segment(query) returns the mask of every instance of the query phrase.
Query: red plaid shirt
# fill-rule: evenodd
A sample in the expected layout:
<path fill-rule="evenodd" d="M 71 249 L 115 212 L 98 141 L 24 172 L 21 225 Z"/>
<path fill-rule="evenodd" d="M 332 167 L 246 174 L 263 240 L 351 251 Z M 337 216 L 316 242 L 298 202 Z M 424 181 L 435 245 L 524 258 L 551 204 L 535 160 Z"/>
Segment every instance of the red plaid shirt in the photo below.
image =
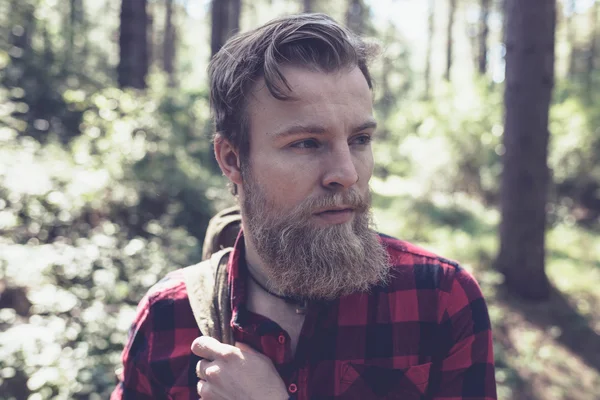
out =
<path fill-rule="evenodd" d="M 478 285 L 471 275 L 456 264 L 405 242 L 381 235 L 393 263 L 393 277 L 388 285 L 374 288 L 369 294 L 357 293 L 333 301 L 313 304 L 308 309 L 295 356 L 291 352 L 289 335 L 272 320 L 246 310 L 246 269 L 243 254 L 243 240 L 239 240 L 229 260 L 232 312 L 232 326 L 236 340 L 250 345 L 270 358 L 287 386 L 291 398 L 301 400 L 316 399 L 402 399 L 487 400 L 496 399 L 492 337 L 487 308 Z M 192 341 L 201 334 L 196 324 L 188 299 L 182 273 L 178 270 L 170 274 L 149 291 L 140 304 L 122 357 L 124 370 L 110 399 L 197 399 L 195 365 L 200 359 L 190 351 Z"/>

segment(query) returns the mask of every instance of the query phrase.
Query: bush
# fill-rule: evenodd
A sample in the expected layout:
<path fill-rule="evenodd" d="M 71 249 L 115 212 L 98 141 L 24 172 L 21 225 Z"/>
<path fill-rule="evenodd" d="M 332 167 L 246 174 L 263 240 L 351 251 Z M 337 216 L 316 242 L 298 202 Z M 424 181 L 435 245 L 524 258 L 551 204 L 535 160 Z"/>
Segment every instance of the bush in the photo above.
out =
<path fill-rule="evenodd" d="M 82 113 L 80 132 L 65 145 L 51 131 L 42 143 L 21 134 L 19 120 L 4 114 L 6 125 L 0 132 L 0 293 L 5 304 L 0 311 L 0 370 L 2 374 L 0 392 L 20 398 L 53 399 L 107 398 L 115 383 L 114 373 L 137 303 L 146 290 L 167 272 L 200 260 L 201 240 L 208 220 L 213 213 L 212 204 L 224 203 L 228 197 L 220 177 L 215 177 L 208 151 L 210 144 L 206 136 L 206 98 L 200 94 L 176 97 L 163 94 L 160 102 L 151 96 L 111 89 L 91 94 L 73 90 L 64 92 L 65 105 Z M 177 114 L 187 112 L 188 124 L 178 121 Z M 195 124 L 202 127 L 199 131 L 189 128 Z"/>

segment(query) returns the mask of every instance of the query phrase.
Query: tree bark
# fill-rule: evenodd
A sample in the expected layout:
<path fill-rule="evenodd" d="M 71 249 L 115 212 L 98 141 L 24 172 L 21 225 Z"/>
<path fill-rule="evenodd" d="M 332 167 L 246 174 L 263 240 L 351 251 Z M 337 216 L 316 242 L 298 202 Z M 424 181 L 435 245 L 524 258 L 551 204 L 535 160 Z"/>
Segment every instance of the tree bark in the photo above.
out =
<path fill-rule="evenodd" d="M 47 28 L 48 21 L 43 21 L 42 26 L 42 34 L 44 46 L 44 49 L 43 53 L 44 57 L 44 63 L 47 65 L 51 65 L 55 62 L 54 51 L 51 38 Z"/>
<path fill-rule="evenodd" d="M 163 54 L 159 53 L 157 57 L 155 46 L 155 32 L 153 12 L 153 7 L 156 7 L 156 3 L 150 2 L 147 6 L 146 12 L 147 16 L 146 36 L 147 44 L 147 57 L 148 71 L 154 63 L 157 58 Z"/>
<path fill-rule="evenodd" d="M 480 20 L 479 39 L 479 57 L 478 67 L 480 75 L 485 75 L 487 72 L 487 61 L 488 45 L 487 45 L 489 33 L 489 19 L 491 0 L 481 0 Z"/>
<path fill-rule="evenodd" d="M 227 28 L 227 21 L 225 17 L 227 0 L 212 0 L 211 5 L 211 58 L 218 52 L 225 42 L 225 31 Z"/>
<path fill-rule="evenodd" d="M 447 58 L 445 78 L 447 81 L 451 81 L 451 71 L 453 59 L 453 32 L 455 16 L 456 12 L 457 0 L 449 0 L 448 20 L 447 31 L 447 49 L 446 53 Z"/>
<path fill-rule="evenodd" d="M 241 0 L 230 0 L 229 7 L 229 16 L 228 20 L 229 26 L 229 34 L 228 38 L 238 33 L 240 29 L 240 24 L 241 10 L 242 4 Z"/>
<path fill-rule="evenodd" d="M 174 0 L 166 0 L 166 8 L 163 47 L 163 69 L 168 77 L 168 83 L 170 87 L 175 86 L 175 76 L 176 36 L 175 27 L 173 23 L 174 5 Z"/>
<path fill-rule="evenodd" d="M 425 76 L 425 85 L 424 98 L 429 99 L 431 95 L 431 83 L 432 79 L 431 68 L 432 60 L 433 42 L 435 30 L 435 7 L 436 5 L 435 0 L 429 0 L 428 25 L 427 48 L 426 53 Z"/>
<path fill-rule="evenodd" d="M 76 32 L 77 17 L 76 12 L 77 4 L 77 0 L 70 0 L 68 6 L 69 6 L 68 15 L 67 13 L 68 20 L 65 25 L 66 40 L 65 53 L 65 58 L 64 63 L 62 66 L 62 72 L 65 76 L 72 67 L 73 62 L 74 44 L 74 40 Z"/>
<path fill-rule="evenodd" d="M 355 33 L 359 35 L 364 34 L 365 26 L 365 5 L 362 0 L 349 0 L 348 8 L 346 15 L 346 23 L 347 27 Z"/>
<path fill-rule="evenodd" d="M 497 260 L 497 267 L 505 276 L 507 286 L 523 297 L 531 299 L 545 299 L 549 294 L 549 284 L 545 271 L 545 244 L 546 208 L 549 173 L 547 162 L 549 134 L 548 125 L 550 103 L 554 80 L 556 0 L 507 0 L 506 28 L 506 60 L 505 121 L 503 167 L 501 182 L 501 202 L 500 249 Z"/>
<path fill-rule="evenodd" d="M 569 46 L 568 67 L 568 71 L 567 73 L 568 77 L 571 81 L 575 78 L 576 70 L 575 50 L 576 44 L 576 39 L 575 18 L 576 0 L 569 0 L 568 4 L 569 12 L 568 10 L 569 15 L 566 19 L 567 31 L 567 39 Z"/>
<path fill-rule="evenodd" d="M 239 31 L 239 23 L 241 11 L 241 0 L 212 0 L 211 5 L 211 17 L 212 21 L 211 32 L 211 57 L 217 53 L 229 38 Z"/>
<path fill-rule="evenodd" d="M 311 0 L 303 0 L 303 12 L 308 13 L 314 12 L 313 11 L 313 1 Z"/>
<path fill-rule="evenodd" d="M 120 59 L 118 67 L 118 80 L 120 88 L 131 87 L 141 89 L 146 88 L 146 76 L 148 72 L 149 64 L 148 33 L 148 25 L 147 0 L 122 0 L 121 6 L 120 23 L 120 35 L 119 39 L 120 53 Z"/>

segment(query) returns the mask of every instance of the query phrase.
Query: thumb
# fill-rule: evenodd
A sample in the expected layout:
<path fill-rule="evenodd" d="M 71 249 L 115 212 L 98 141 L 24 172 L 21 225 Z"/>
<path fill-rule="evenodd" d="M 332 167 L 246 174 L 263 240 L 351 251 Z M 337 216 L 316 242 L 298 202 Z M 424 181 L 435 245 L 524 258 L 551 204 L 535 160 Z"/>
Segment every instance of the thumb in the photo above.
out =
<path fill-rule="evenodd" d="M 215 360 L 221 357 L 227 353 L 228 347 L 230 348 L 230 346 L 226 345 L 211 337 L 205 336 L 200 336 L 193 341 L 191 348 L 192 352 L 198 356 L 204 358 L 211 360 Z"/>

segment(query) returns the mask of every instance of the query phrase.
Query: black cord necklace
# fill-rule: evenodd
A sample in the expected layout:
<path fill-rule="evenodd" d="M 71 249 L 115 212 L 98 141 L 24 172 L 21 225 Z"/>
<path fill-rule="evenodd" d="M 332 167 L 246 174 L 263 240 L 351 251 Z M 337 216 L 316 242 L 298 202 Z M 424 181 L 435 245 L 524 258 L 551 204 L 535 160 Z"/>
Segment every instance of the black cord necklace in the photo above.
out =
<path fill-rule="evenodd" d="M 256 279 L 249 270 L 248 273 L 253 282 L 257 284 L 261 289 L 270 295 L 278 298 L 285 301 L 287 303 L 296 306 L 296 314 L 305 314 L 308 306 L 308 301 L 304 299 L 300 299 L 295 297 L 282 295 L 275 293 L 267 288 Z"/>

